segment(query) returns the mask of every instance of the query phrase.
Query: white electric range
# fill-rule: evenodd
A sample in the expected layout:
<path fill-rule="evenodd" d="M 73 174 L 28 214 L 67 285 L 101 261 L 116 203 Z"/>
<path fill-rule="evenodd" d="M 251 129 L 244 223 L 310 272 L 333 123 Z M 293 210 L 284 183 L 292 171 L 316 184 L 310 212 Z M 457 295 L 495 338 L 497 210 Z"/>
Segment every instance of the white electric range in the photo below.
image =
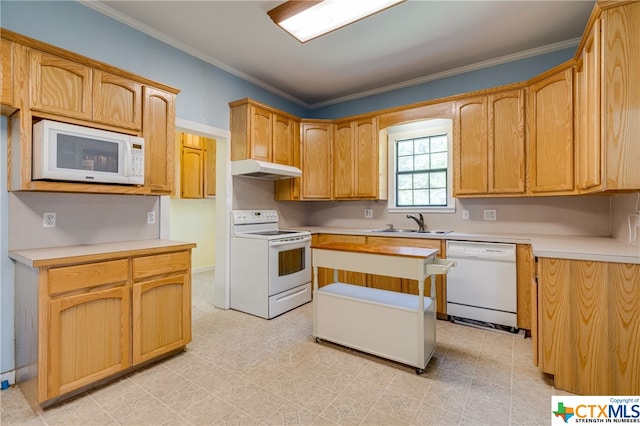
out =
<path fill-rule="evenodd" d="M 272 318 L 311 301 L 311 234 L 307 231 L 294 231 L 280 230 L 278 226 L 278 213 L 274 210 L 232 210 L 231 215 L 233 228 L 230 240 L 230 308 L 268 319 Z"/>

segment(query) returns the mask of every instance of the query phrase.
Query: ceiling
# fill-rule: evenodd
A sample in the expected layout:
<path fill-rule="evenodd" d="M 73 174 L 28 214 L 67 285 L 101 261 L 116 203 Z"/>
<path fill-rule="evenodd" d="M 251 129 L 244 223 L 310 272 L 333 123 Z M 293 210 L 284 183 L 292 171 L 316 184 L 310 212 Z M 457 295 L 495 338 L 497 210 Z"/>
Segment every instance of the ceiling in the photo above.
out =
<path fill-rule="evenodd" d="M 284 1 L 189 1 L 145 0 L 141 1 L 82 1 L 82 3 L 214 65 L 309 108 L 317 107 L 411 85 L 440 77 L 576 45 L 587 22 L 595 1 L 519 1 L 440 1 L 410 0 L 329 34 L 302 44 L 274 24 L 267 15 L 268 11 Z"/>

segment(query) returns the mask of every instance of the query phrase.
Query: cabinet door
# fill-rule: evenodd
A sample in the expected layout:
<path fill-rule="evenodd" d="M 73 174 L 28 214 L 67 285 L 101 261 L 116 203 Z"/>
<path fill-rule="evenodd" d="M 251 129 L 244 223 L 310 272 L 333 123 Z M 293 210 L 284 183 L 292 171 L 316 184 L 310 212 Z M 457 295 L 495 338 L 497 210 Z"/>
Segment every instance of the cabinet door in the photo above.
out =
<path fill-rule="evenodd" d="M 293 133 L 294 129 L 293 120 L 287 117 L 276 114 L 272 114 L 273 122 L 272 162 L 287 165 L 293 165 L 293 149 L 294 137 Z"/>
<path fill-rule="evenodd" d="M 134 365 L 183 347 L 191 341 L 191 286 L 189 273 L 173 276 L 133 284 L 132 312 L 133 316 L 133 339 L 132 349 Z"/>
<path fill-rule="evenodd" d="M 322 244 L 338 242 L 365 244 L 366 240 L 365 236 L 344 235 L 336 234 L 319 234 L 316 240 L 317 244 Z M 349 271 L 338 271 L 338 280 L 343 283 L 365 286 L 367 285 L 367 274 Z M 335 282 L 333 269 L 323 268 L 318 268 L 318 283 L 319 287 Z"/>
<path fill-rule="evenodd" d="M 601 20 L 597 18 L 587 37 L 582 51 L 576 64 L 575 94 L 576 98 L 575 118 L 576 144 L 576 186 L 582 192 L 592 192 L 588 189 L 597 190 L 602 184 L 602 144 L 600 132 L 601 128 L 601 38 L 600 28 Z"/>
<path fill-rule="evenodd" d="M 377 119 L 375 117 L 355 121 L 355 151 L 356 155 L 354 159 L 354 183 L 355 191 L 353 195 L 357 198 L 370 198 L 377 199 L 379 195 L 378 190 L 378 185 L 380 180 L 379 171 L 379 142 L 377 124 Z"/>
<path fill-rule="evenodd" d="M 183 146 L 181 154 L 181 198 L 203 198 L 203 175 L 204 151 L 200 149 Z"/>
<path fill-rule="evenodd" d="M 302 123 L 301 128 L 302 142 L 302 169 L 303 173 L 302 182 L 302 199 L 331 199 L 332 191 L 332 125 L 329 123 Z"/>
<path fill-rule="evenodd" d="M 532 304 L 531 300 L 532 296 L 531 291 L 531 281 L 535 279 L 535 261 L 531 245 L 525 244 L 517 244 L 516 249 L 517 290 L 517 327 L 528 330 L 532 330 L 532 315 L 531 308 Z"/>
<path fill-rule="evenodd" d="M 92 120 L 92 115 L 91 103 L 92 99 L 91 69 L 84 65 L 36 50 L 30 50 L 30 105 L 32 109 L 85 120 Z"/>
<path fill-rule="evenodd" d="M 143 90 L 144 97 L 143 120 L 143 136 L 145 140 L 145 185 L 154 194 L 169 194 L 173 193 L 175 118 L 175 95 L 161 90 L 145 86 Z"/>
<path fill-rule="evenodd" d="M 525 190 L 525 117 L 524 113 L 525 105 L 524 89 L 488 95 L 488 127 L 489 131 L 488 142 L 488 189 L 490 193 L 505 194 L 523 194 Z"/>
<path fill-rule="evenodd" d="M 355 176 L 354 158 L 357 154 L 355 147 L 355 131 L 353 122 L 344 122 L 336 124 L 333 148 L 334 162 L 333 160 L 334 198 L 339 199 L 347 199 L 352 198 L 355 194 L 354 176 Z"/>
<path fill-rule="evenodd" d="M 610 190 L 638 190 L 640 186 L 640 168 L 637 163 L 640 156 L 640 144 L 637 139 L 640 134 L 640 79 L 637 74 L 640 69 L 640 24 L 640 2 L 622 2 L 617 6 L 604 11 L 605 17 L 602 30 L 603 38 L 602 50 L 603 54 L 603 93 L 602 112 L 603 116 L 602 133 L 606 146 L 606 153 L 604 166 L 606 187 Z"/>
<path fill-rule="evenodd" d="M 141 130 L 142 120 L 142 86 L 141 84 L 128 79 L 97 70 L 93 70 L 93 119 L 98 122 L 119 127 L 137 130 Z"/>
<path fill-rule="evenodd" d="M 114 288 L 53 299 L 49 303 L 46 370 L 39 372 L 47 376 L 47 399 L 66 393 L 126 369 L 130 366 L 130 291 L 128 285 Z"/>
<path fill-rule="evenodd" d="M 528 99 L 529 163 L 530 191 L 534 194 L 570 193 L 574 191 L 574 154 L 573 131 L 573 68 L 569 68 L 557 72 L 530 86 Z"/>
<path fill-rule="evenodd" d="M 250 158 L 266 161 L 272 161 L 272 153 L 271 148 L 272 144 L 273 130 L 272 113 L 268 110 L 252 105 L 250 107 L 250 122 L 251 124 L 249 141 L 250 145 Z"/>
<path fill-rule="evenodd" d="M 0 105 L 13 105 L 13 53 L 12 55 L 13 47 L 13 42 L 2 40 L 0 43 L 0 80 L 1 84 L 0 97 Z"/>
<path fill-rule="evenodd" d="M 478 97 L 457 102 L 455 106 L 454 129 L 454 195 L 484 194 L 488 193 L 488 168 L 487 101 L 486 97 Z"/>
<path fill-rule="evenodd" d="M 204 154 L 205 155 L 204 162 L 205 185 L 204 186 L 205 197 L 212 197 L 216 195 L 216 140 L 214 139 L 204 138 L 204 142 L 206 147 Z"/>

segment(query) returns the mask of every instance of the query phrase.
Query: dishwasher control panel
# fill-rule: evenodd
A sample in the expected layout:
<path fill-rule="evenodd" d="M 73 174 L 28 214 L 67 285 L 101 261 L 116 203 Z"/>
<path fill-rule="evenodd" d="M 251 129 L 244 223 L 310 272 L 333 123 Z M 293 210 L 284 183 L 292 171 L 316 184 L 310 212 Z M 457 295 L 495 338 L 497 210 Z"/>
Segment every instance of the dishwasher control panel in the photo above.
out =
<path fill-rule="evenodd" d="M 515 261 L 516 257 L 516 251 L 515 244 L 460 241 L 447 240 L 447 258 L 472 258 L 509 261 Z"/>

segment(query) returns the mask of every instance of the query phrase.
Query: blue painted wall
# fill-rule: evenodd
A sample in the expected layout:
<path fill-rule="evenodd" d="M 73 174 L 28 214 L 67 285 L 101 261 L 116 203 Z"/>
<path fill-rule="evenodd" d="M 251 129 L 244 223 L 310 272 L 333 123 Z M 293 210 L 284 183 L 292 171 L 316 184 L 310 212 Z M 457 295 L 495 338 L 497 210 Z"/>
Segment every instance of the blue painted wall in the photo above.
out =
<path fill-rule="evenodd" d="M 462 74 L 402 89 L 311 110 L 281 97 L 142 33 L 79 3 L 70 1 L 24 1 L 2 0 L 0 4 L 0 26 L 48 43 L 113 65 L 180 89 L 177 101 L 177 117 L 224 129 L 229 129 L 228 102 L 249 97 L 301 117 L 314 118 L 338 118 L 452 95 L 526 80 L 571 58 L 576 48 L 567 49 Z"/>

